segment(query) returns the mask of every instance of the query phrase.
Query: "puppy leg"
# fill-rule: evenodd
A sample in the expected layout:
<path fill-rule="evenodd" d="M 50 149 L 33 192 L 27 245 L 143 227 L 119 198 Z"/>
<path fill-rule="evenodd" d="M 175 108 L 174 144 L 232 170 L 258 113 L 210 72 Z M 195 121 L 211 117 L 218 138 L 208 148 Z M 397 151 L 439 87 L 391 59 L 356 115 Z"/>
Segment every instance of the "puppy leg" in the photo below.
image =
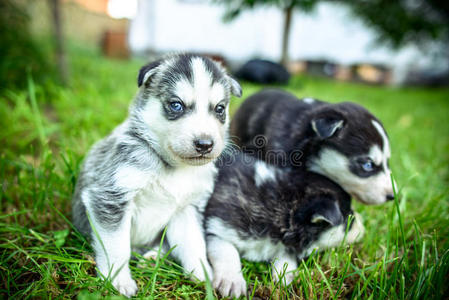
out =
<path fill-rule="evenodd" d="M 129 213 L 126 213 L 120 222 L 121 223 L 114 226 L 115 230 L 112 230 L 106 226 L 97 221 L 94 215 L 91 212 L 90 215 L 93 215 L 92 222 L 98 234 L 98 238 L 94 232 L 92 233 L 96 264 L 101 275 L 111 280 L 113 285 L 119 292 L 125 296 L 130 297 L 136 294 L 137 290 L 136 282 L 132 279 L 129 267 L 129 263 L 131 252 L 130 240 L 131 218 Z"/>
<path fill-rule="evenodd" d="M 171 247 L 175 247 L 171 253 L 179 261 L 186 271 L 191 272 L 194 277 L 203 282 L 206 278 L 203 270 L 203 266 L 207 273 L 210 280 L 212 280 L 212 273 L 211 268 L 207 260 L 205 240 L 202 225 L 202 218 L 199 214 L 194 206 L 190 205 L 174 216 L 172 218 L 167 227 L 166 235 L 168 243 Z"/>
<path fill-rule="evenodd" d="M 273 263 L 272 270 L 272 275 L 275 282 L 282 280 L 282 284 L 286 285 L 290 284 L 293 280 L 295 276 L 295 271 L 297 268 L 297 261 L 295 257 L 283 252 L 278 255 L 278 256 Z"/>
<path fill-rule="evenodd" d="M 353 243 L 360 241 L 363 236 L 365 232 L 365 229 L 363 223 L 363 219 L 361 215 L 356 212 L 354 214 L 353 224 L 347 234 L 346 238 L 346 242 L 350 244 Z"/>
<path fill-rule="evenodd" d="M 230 243 L 215 236 L 210 236 L 208 239 L 207 246 L 208 256 L 212 265 L 214 273 L 213 287 L 218 290 L 223 297 L 231 296 L 232 297 L 239 297 L 246 294 L 247 289 L 245 280 L 242 274 L 240 258 L 237 249 Z"/>

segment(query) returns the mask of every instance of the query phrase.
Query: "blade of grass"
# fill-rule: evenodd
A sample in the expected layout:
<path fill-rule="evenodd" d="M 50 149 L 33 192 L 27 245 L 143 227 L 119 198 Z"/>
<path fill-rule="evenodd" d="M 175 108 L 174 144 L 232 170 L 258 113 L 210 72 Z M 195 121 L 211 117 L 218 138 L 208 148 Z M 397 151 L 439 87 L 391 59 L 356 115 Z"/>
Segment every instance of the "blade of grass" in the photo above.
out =
<path fill-rule="evenodd" d="M 213 290 L 212 285 L 205 267 L 204 266 L 203 262 L 201 262 L 202 268 L 205 275 L 205 279 L 206 293 L 206 300 L 212 300 L 216 298 L 213 295 Z"/>
<path fill-rule="evenodd" d="M 321 276 L 330 294 L 332 299 L 334 299 L 335 298 L 334 293 L 330 284 L 327 277 L 326 277 L 321 268 L 316 262 L 317 261 L 313 260 L 314 264 Z"/>
<path fill-rule="evenodd" d="M 166 228 L 165 228 L 162 234 L 157 255 L 155 269 L 154 267 L 154 272 L 152 277 L 151 284 L 150 296 L 153 297 L 154 297 L 155 288 L 156 284 L 157 273 L 158 273 L 161 261 L 160 254 L 161 254 L 161 250 L 163 247 L 163 245 L 165 237 L 166 232 Z"/>
<path fill-rule="evenodd" d="M 31 105 L 34 117 L 35 125 L 38 132 L 41 145 L 41 147 L 45 145 L 47 140 L 45 134 L 44 128 L 40 112 L 37 104 L 34 83 L 30 70 L 28 68 L 27 73 L 27 75 L 28 91 Z"/>

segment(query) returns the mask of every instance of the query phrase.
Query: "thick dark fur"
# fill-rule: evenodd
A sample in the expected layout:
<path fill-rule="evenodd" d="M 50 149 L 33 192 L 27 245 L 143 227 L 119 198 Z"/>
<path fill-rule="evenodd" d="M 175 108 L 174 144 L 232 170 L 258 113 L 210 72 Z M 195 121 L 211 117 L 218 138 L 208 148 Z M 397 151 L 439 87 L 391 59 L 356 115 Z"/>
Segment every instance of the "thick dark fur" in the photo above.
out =
<path fill-rule="evenodd" d="M 299 254 L 309 245 L 318 239 L 319 235 L 331 227 L 347 222 L 349 216 L 353 214 L 350 195 L 333 182 L 321 175 L 311 172 L 292 172 L 286 169 L 276 168 L 275 174 L 275 180 L 267 180 L 257 186 L 255 180 L 255 168 L 256 158 L 243 154 L 238 154 L 233 157 L 221 161 L 214 191 L 208 202 L 205 214 L 206 234 L 208 234 L 208 220 L 212 218 L 218 218 L 237 231 L 242 239 L 259 239 L 268 237 L 275 243 L 280 242 L 284 244 L 291 254 Z M 331 222 L 322 222 L 312 223 L 311 218 L 315 215 L 322 215 Z M 338 208 L 334 206 L 333 202 L 338 203 Z"/>
<path fill-rule="evenodd" d="M 380 123 L 378 119 L 363 107 L 357 104 L 349 102 L 333 104 L 318 100 L 308 103 L 301 101 L 292 94 L 276 89 L 266 89 L 247 98 L 236 113 L 231 123 L 230 133 L 237 145 L 241 146 L 243 151 L 257 153 L 258 157 L 268 162 L 282 166 L 297 167 L 305 167 L 309 159 L 319 153 L 320 148 L 329 147 L 349 156 L 362 155 L 368 152 L 371 145 L 376 144 L 383 146 L 382 139 L 372 126 L 369 120 L 375 120 Z M 345 119 L 344 130 L 339 130 L 336 136 L 330 139 L 322 138 L 315 133 L 311 125 L 311 120 L 320 118 L 333 119 Z M 276 155 L 266 156 L 267 152 L 278 153 L 285 151 L 286 155 L 278 156 L 279 160 L 274 161 Z M 255 137 L 264 137 L 264 142 Z"/>
<path fill-rule="evenodd" d="M 394 198 L 389 166 L 390 150 L 390 142 L 381 122 L 367 110 L 358 104 L 347 102 L 333 104 L 310 98 L 305 98 L 301 100 L 286 92 L 274 89 L 266 89 L 247 98 L 236 113 L 231 123 L 231 135 L 235 143 L 245 152 L 274 165 L 291 168 L 300 171 L 306 170 L 315 172 L 325 176 L 339 184 L 344 190 L 363 203 L 368 204 L 380 204 Z"/>
<path fill-rule="evenodd" d="M 205 226 L 208 257 L 214 272 L 213 286 L 224 296 L 238 296 L 246 294 L 246 282 L 242 275 L 240 257 L 253 261 L 268 261 L 273 263 L 273 279 L 288 284 L 294 279 L 298 260 L 310 255 L 314 250 L 318 251 L 337 246 L 344 242 L 353 243 L 362 237 L 364 229 L 359 216 L 355 213 L 354 221 L 348 227 L 349 217 L 352 213 L 350 196 L 336 184 L 323 176 L 312 172 L 296 172 L 289 169 L 272 166 L 249 155 L 239 153 L 235 156 L 222 159 L 219 164 L 219 173 L 215 183 L 214 191 L 208 202 L 205 212 Z M 286 277 L 280 277 L 281 272 Z"/>

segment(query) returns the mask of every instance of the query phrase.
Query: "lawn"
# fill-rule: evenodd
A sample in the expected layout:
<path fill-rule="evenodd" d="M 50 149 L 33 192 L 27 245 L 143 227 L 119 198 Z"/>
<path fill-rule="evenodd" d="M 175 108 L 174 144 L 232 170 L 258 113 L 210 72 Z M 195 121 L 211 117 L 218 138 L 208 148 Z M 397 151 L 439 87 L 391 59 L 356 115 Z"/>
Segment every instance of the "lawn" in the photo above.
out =
<path fill-rule="evenodd" d="M 91 145 L 106 134 L 126 117 L 128 105 L 137 88 L 136 78 L 138 69 L 143 62 L 138 60 L 126 61 L 109 60 L 102 57 L 96 51 L 71 45 L 69 54 L 72 78 L 70 88 L 63 88 L 50 80 L 38 85 L 24 72 L 23 80 L 27 81 L 27 90 L 0 90 L 0 177 L 2 187 L 0 191 L 0 298 L 64 298 L 95 299 L 102 296 L 118 299 L 117 293 L 110 284 L 101 281 L 95 277 L 95 265 L 90 246 L 73 228 L 70 222 L 70 199 L 83 157 Z M 366 234 L 362 242 L 352 246 L 342 247 L 313 255 L 300 264 L 298 275 L 294 283 L 287 287 L 275 285 L 270 278 L 270 267 L 264 263 L 244 263 L 244 272 L 252 292 L 250 298 L 299 299 L 329 299 L 352 298 L 375 299 L 448 298 L 449 263 L 449 89 L 395 88 L 336 82 L 325 79 L 299 76 L 293 78 L 286 89 L 301 97 L 310 96 L 333 102 L 354 101 L 364 105 L 383 121 L 391 139 L 392 151 L 391 167 L 399 188 L 399 200 L 379 206 L 364 206 L 354 202 L 354 207 L 364 218 Z M 199 299 L 216 297 L 207 284 L 191 282 L 179 266 L 168 258 L 161 257 L 158 261 L 133 261 L 131 265 L 132 273 L 139 286 L 138 297 L 159 298 L 186 298 Z M 256 85 L 243 83 L 243 99 L 263 87 Z M 237 109 L 242 99 L 232 99 L 231 113 Z"/>

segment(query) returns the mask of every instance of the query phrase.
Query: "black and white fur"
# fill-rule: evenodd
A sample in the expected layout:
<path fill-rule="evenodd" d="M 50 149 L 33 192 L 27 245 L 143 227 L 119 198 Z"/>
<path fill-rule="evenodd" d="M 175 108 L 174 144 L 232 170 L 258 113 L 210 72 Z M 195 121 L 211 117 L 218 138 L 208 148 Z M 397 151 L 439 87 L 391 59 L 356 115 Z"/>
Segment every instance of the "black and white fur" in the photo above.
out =
<path fill-rule="evenodd" d="M 277 165 L 310 170 L 328 177 L 337 183 L 350 194 L 363 203 L 368 204 L 380 204 L 394 198 L 388 162 L 390 157 L 390 143 L 386 132 L 380 121 L 362 106 L 348 102 L 332 104 L 309 98 L 300 100 L 288 93 L 280 90 L 268 89 L 255 94 L 247 99 L 236 113 L 231 123 L 231 134 L 235 139 L 235 143 L 241 146 L 245 152 L 249 152 L 268 162 Z"/>
<path fill-rule="evenodd" d="M 155 243 L 162 230 L 166 227 L 166 238 L 170 247 L 176 246 L 172 253 L 188 272 L 193 272 L 193 276 L 201 280 L 205 279 L 202 264 L 211 277 L 210 267 L 207 261 L 201 214 L 198 209 L 203 207 L 213 189 L 214 178 L 217 171 L 213 161 L 222 153 L 227 140 L 228 106 L 231 94 L 241 96 L 240 85 L 226 73 L 222 67 L 207 58 L 194 55 L 180 54 L 167 57 L 141 68 L 138 78 L 139 90 L 129 110 L 129 117 L 108 136 L 94 145 L 86 157 L 76 185 L 73 201 L 73 220 L 76 227 L 91 238 L 99 275 L 110 278 L 114 287 L 123 295 L 132 296 L 137 292 L 137 286 L 131 275 L 128 264 L 132 247 L 150 247 Z M 86 211 L 95 230 L 91 228 Z"/>
<path fill-rule="evenodd" d="M 285 268 L 284 284 L 289 284 L 295 276 L 294 271 L 297 267 L 297 260 L 309 256 L 314 249 L 321 250 L 340 245 L 344 240 L 348 243 L 353 243 L 362 237 L 364 229 L 358 214 L 346 232 L 349 216 L 353 215 L 350 196 L 335 183 L 323 176 L 312 172 L 293 172 L 288 169 L 270 165 L 249 155 L 238 154 L 221 164 L 213 193 L 207 205 L 205 215 L 205 225 L 208 257 L 214 272 L 213 286 L 224 296 L 239 296 L 246 293 L 246 284 L 241 271 L 240 257 L 253 261 L 267 261 L 273 263 L 272 277 L 278 281 Z"/>

